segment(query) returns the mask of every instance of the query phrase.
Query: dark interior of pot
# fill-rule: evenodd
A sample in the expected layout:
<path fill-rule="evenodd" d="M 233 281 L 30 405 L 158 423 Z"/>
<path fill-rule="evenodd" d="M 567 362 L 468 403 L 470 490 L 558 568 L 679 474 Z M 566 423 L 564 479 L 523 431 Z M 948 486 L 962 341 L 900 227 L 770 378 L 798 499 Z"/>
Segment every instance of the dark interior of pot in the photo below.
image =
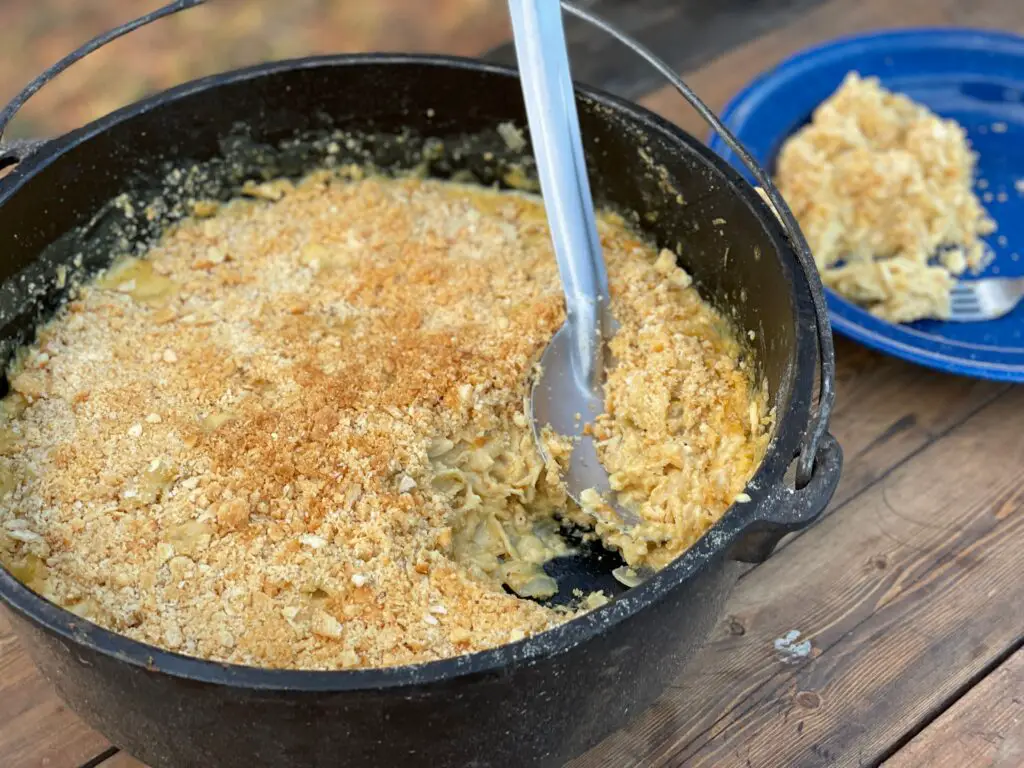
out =
<path fill-rule="evenodd" d="M 114 256 L 141 247 L 187 210 L 187 202 L 198 197 L 232 198 L 245 180 L 300 175 L 317 167 L 369 162 L 384 171 L 416 170 L 432 176 L 530 189 L 532 160 L 495 130 L 502 122 L 525 127 L 525 112 L 516 78 L 479 65 L 379 57 L 281 64 L 192 84 L 114 115 L 51 144 L 0 183 L 0 228 L 6 248 L 0 266 L 0 357 L 4 361 L 62 301 L 72 278 L 106 267 Z M 814 358 L 809 293 L 780 230 L 750 188 L 700 145 L 646 113 L 608 99 L 587 96 L 579 106 L 594 194 L 600 204 L 622 211 L 656 244 L 675 250 L 704 297 L 728 315 L 749 345 L 749 358 L 778 412 L 775 441 L 758 475 L 768 484 L 778 484 L 803 434 Z M 437 728 L 416 727 L 416 733 L 434 746 L 400 743 L 395 756 L 407 747 L 440 765 L 459 765 L 454 756 L 476 748 L 504 758 L 472 764 L 531 764 L 544 758 L 565 760 L 615 727 L 657 695 L 709 632 L 728 586 L 714 577 L 702 591 L 666 599 L 667 589 L 647 594 L 659 615 L 630 630 L 621 617 L 600 642 L 620 645 L 642 630 L 645 646 L 618 655 L 606 678 L 600 675 L 610 656 L 591 647 L 586 666 L 567 673 L 529 717 L 524 714 L 524 690 L 497 697 L 492 690 L 494 729 L 465 715 L 472 702 L 445 704 L 425 695 L 410 719 L 439 717 Z M 217 747 L 208 741 L 171 761 L 161 757 L 157 735 L 147 756 L 155 764 L 254 764 L 254 756 L 286 752 L 319 732 L 310 709 L 294 732 L 239 751 L 237 739 Z M 374 704 L 363 716 L 353 713 L 345 738 L 362 740 L 352 749 L 387 764 L 387 706 Z M 196 727 L 172 696 L 165 707 L 149 697 L 134 716 L 154 722 L 182 717 L 168 728 Z M 130 700 L 123 701 L 121 719 L 94 719 L 128 740 Z M 73 699 L 77 676 L 122 691 L 85 670 L 60 666 Z M 597 618 L 567 647 L 583 654 L 591 637 L 602 633 Z M 262 699 L 247 716 L 254 727 L 281 702 Z M 481 690 L 507 685 L 510 673 L 481 684 Z M 223 704 L 210 703 L 209 717 L 219 719 Z M 310 760 L 323 751 L 294 748 Z M 241 729 L 242 741 L 253 740 L 254 729 Z M 445 740 L 461 740 L 464 746 L 447 748 Z M 554 674 L 538 667 L 530 674 Z"/>

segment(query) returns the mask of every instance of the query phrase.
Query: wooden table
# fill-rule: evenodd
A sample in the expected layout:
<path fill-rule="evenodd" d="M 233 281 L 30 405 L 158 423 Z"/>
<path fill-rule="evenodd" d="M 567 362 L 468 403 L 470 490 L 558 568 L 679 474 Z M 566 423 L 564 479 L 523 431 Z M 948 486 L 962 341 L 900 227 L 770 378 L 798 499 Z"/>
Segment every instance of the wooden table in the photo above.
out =
<path fill-rule="evenodd" d="M 784 543 L 770 561 L 745 573 L 710 641 L 691 666 L 685 686 L 671 688 L 653 708 L 571 765 L 575 768 L 624 768 L 628 766 L 894 766 L 1024 766 L 1024 486 L 1018 476 L 1024 464 L 1024 389 L 939 375 L 839 341 L 838 405 L 832 429 L 846 451 L 843 483 L 822 522 Z M 984 26 L 1024 32 L 1024 7 L 1019 0 L 692 0 L 602 0 L 592 2 L 673 60 L 700 94 L 716 108 L 752 76 L 798 48 L 842 34 L 882 27 L 939 24 Z M 10 768 L 139 767 L 65 709 L 36 673 L 0 613 L 0 764 Z M 582 78 L 635 97 L 702 136 L 706 131 L 673 93 L 655 89 L 646 73 L 598 38 L 572 24 L 575 68 Z M 510 54 L 506 46 L 489 54 L 499 60 Z"/>

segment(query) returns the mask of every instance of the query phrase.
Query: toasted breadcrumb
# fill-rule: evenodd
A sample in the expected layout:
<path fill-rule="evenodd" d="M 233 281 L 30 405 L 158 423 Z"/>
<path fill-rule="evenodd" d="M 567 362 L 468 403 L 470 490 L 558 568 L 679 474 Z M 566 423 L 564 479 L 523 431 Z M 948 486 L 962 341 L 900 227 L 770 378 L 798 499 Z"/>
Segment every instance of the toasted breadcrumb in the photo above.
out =
<path fill-rule="evenodd" d="M 554 519 L 570 508 L 556 461 L 544 466 L 522 408 L 535 362 L 565 314 L 542 205 L 538 198 L 418 179 L 347 181 L 319 172 L 294 185 L 284 180 L 245 188 L 246 197 L 223 205 L 199 204 L 140 259 L 124 259 L 79 294 L 13 365 L 0 431 L 0 560 L 21 579 L 54 602 L 128 637 L 194 656 L 255 666 L 323 669 L 388 666 L 428 661 L 493 647 L 546 630 L 575 616 L 508 593 L 544 598 L 553 587 L 539 565 L 565 550 Z M 717 315 L 702 302 L 669 252 L 659 255 L 609 215 L 599 223 L 621 329 L 613 344 L 622 366 L 609 381 L 604 460 L 652 523 L 638 544 L 620 531 L 606 532 L 631 561 L 663 565 L 724 513 L 751 473 L 771 420 L 750 417 L 751 403 L 763 403 L 738 367 L 737 349 Z M 604 597 L 582 596 L 579 611 L 596 607 Z"/>

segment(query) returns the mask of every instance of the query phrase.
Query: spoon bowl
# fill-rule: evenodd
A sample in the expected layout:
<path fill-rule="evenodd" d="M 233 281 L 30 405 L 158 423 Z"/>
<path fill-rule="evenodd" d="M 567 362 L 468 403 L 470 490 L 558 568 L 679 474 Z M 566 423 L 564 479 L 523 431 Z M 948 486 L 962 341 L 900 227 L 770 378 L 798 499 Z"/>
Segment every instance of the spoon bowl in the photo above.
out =
<path fill-rule="evenodd" d="M 615 519 L 607 521 L 630 528 L 640 522 L 635 512 L 618 504 L 606 470 L 598 458 L 596 441 L 590 427 L 605 410 L 602 387 L 590 388 L 576 373 L 573 362 L 575 341 L 571 327 L 566 323 L 554 335 L 542 355 L 531 391 L 530 408 L 535 439 L 545 459 L 549 459 L 544 438 L 548 426 L 557 435 L 571 439 L 572 447 L 563 476 L 569 495 L 586 511 L 602 519 L 612 514 Z M 599 511 L 586 499 L 590 491 L 596 492 L 604 502 Z"/>
<path fill-rule="evenodd" d="M 543 437 L 546 428 L 572 441 L 572 450 L 563 475 L 569 494 L 582 508 L 600 518 L 615 517 L 610 522 L 632 526 L 640 522 L 637 515 L 616 505 L 606 470 L 598 459 L 595 441 L 586 428 L 604 411 L 603 385 L 606 341 L 614 331 L 614 321 L 608 309 L 609 292 L 585 161 L 559 3 L 548 0 L 509 0 L 509 4 L 520 75 L 543 198 L 565 298 L 567 319 L 544 351 L 531 394 L 531 412 L 534 434 L 542 452 L 546 454 Z M 592 490 L 605 503 L 583 504 L 585 493 L 592 502 Z"/>

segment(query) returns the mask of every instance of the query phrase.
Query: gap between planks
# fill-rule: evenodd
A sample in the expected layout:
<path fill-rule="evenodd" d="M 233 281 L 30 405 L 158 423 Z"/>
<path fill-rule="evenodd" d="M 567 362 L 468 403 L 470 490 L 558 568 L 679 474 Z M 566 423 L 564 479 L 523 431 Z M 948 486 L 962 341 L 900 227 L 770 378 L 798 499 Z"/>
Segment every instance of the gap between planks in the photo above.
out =
<path fill-rule="evenodd" d="M 916 768 L 920 766 L 948 764 L 963 768 L 1020 768 L 1024 763 L 1024 649 L 1020 648 L 990 672 L 951 707 L 930 723 L 890 759 L 884 763 L 884 768 Z"/>
<path fill-rule="evenodd" d="M 117 747 L 112 746 L 103 752 L 97 755 L 79 767 L 80 768 L 123 768 L 137 768 L 141 766 L 145 768 L 142 764 L 132 758 Z"/>

